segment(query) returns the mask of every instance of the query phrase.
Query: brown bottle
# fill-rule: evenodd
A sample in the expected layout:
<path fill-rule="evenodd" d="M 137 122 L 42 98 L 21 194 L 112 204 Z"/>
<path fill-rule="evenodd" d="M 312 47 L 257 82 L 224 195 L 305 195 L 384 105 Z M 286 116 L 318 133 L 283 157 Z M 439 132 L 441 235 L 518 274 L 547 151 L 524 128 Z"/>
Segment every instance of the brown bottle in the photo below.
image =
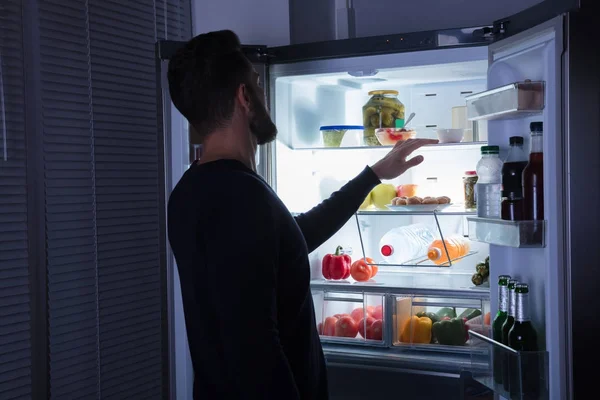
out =
<path fill-rule="evenodd" d="M 544 220 L 544 200 L 543 195 L 544 191 L 543 182 L 543 122 L 533 122 L 530 124 L 531 136 L 531 149 L 527 166 L 524 168 L 522 176 L 524 216 L 527 220 Z"/>

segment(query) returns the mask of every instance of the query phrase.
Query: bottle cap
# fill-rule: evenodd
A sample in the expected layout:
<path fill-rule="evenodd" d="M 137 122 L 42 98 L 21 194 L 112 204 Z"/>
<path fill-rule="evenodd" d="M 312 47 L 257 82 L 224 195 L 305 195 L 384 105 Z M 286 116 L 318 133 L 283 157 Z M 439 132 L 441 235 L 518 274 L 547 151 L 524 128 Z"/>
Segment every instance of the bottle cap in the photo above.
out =
<path fill-rule="evenodd" d="M 388 256 L 392 255 L 394 251 L 392 246 L 388 245 L 384 245 L 383 247 L 382 245 L 381 251 L 382 255 L 387 257 Z"/>
<path fill-rule="evenodd" d="M 430 260 L 435 261 L 441 259 L 442 255 L 442 253 L 440 249 L 434 247 L 429 249 L 427 255 Z"/>
<path fill-rule="evenodd" d="M 464 175 L 465 174 L 467 176 L 476 176 L 477 174 L 477 172 L 475 171 L 465 171 Z"/>
<path fill-rule="evenodd" d="M 543 131 L 543 122 L 531 122 L 530 125 L 530 131 L 533 132 L 537 132 L 542 133 Z"/>
<path fill-rule="evenodd" d="M 499 146 L 482 146 L 481 149 L 481 154 L 498 154 L 499 152 Z"/>
<path fill-rule="evenodd" d="M 511 146 L 514 145 L 523 145 L 524 141 L 523 137 L 519 136 L 513 136 L 509 138 L 509 143 Z"/>

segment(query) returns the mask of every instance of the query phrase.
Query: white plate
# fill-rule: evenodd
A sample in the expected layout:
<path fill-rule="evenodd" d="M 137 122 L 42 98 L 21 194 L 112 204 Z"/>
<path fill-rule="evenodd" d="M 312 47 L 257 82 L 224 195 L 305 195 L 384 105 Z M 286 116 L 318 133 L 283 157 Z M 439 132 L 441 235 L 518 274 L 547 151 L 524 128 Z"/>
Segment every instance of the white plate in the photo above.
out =
<path fill-rule="evenodd" d="M 393 205 L 391 204 L 385 206 L 392 211 L 403 211 L 407 212 L 422 211 L 424 212 L 444 209 L 452 205 L 454 203 L 449 203 L 447 204 L 427 204 L 405 205 Z"/>

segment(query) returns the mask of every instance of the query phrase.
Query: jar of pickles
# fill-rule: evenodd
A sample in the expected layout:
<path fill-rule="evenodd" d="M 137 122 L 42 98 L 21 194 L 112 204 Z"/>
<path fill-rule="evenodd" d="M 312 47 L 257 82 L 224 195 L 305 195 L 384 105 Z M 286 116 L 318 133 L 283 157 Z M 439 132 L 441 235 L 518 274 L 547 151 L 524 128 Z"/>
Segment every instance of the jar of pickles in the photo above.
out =
<path fill-rule="evenodd" d="M 365 146 L 380 146 L 380 143 L 375 135 L 375 130 L 379 128 L 403 128 L 405 119 L 405 106 L 397 99 L 398 91 L 392 90 L 375 90 L 368 93 L 371 97 L 367 103 L 363 106 L 363 111 L 364 137 L 363 142 Z"/>
<path fill-rule="evenodd" d="M 475 186 L 477 182 L 478 178 L 476 171 L 466 171 L 463 178 L 464 192 L 465 205 L 465 209 L 472 210 L 476 208 L 476 197 Z"/>

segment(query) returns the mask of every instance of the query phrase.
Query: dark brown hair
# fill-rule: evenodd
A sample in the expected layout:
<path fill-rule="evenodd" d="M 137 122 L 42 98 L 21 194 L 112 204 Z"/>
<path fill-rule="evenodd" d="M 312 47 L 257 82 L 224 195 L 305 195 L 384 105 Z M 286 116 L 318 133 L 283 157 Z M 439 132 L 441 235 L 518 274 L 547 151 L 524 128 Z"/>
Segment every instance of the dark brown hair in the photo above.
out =
<path fill-rule="evenodd" d="M 193 38 L 170 59 L 168 70 L 168 76 L 170 96 L 175 106 L 187 120 L 191 123 L 202 138 L 216 129 L 225 126 L 232 118 L 237 90 L 241 84 L 249 84 L 252 74 L 252 65 L 242 52 L 239 39 L 235 33 L 229 30 L 224 30 L 199 35 Z"/>

